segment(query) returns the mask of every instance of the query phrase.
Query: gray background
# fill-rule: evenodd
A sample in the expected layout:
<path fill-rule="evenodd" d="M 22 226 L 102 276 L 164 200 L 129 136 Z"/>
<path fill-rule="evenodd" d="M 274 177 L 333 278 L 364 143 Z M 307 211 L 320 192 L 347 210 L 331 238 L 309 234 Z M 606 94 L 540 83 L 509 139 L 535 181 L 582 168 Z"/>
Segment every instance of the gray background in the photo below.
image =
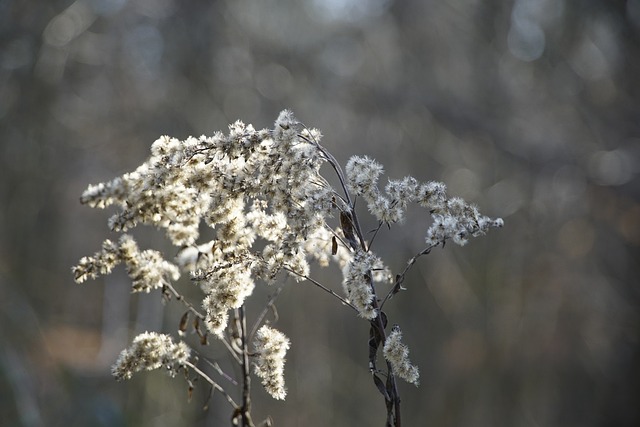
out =
<path fill-rule="evenodd" d="M 0 406 L 0 420 L 6 426 L 127 426 L 228 425 L 230 410 L 220 395 L 214 395 L 206 412 L 207 387 L 201 381 L 188 403 L 185 381 L 155 372 L 118 384 L 109 375 L 110 365 L 134 334 L 146 330 L 175 331 L 182 310 L 176 303 L 162 304 L 159 294 L 132 296 L 124 271 L 80 286 L 73 283 L 70 268 L 81 256 L 93 253 L 110 234 L 105 223 L 110 213 L 79 206 L 78 197 L 87 186 L 130 171 L 146 158 L 151 143 L 163 133 L 181 138 L 223 130 L 238 117 L 259 128 L 270 127 L 281 108 L 291 108 L 300 120 L 323 131 L 325 145 L 344 164 L 351 154 L 367 154 L 384 164 L 389 177 L 444 180 L 451 193 L 477 203 L 486 214 L 505 218 L 505 227 L 462 248 L 450 245 L 420 260 L 407 278 L 407 289 L 388 304 L 389 319 L 401 325 L 413 360 L 421 369 L 421 387 L 400 384 L 406 426 L 631 426 L 640 423 L 638 248 L 640 244 L 639 164 L 640 150 L 640 1 L 515 0 L 511 1 L 261 0 L 209 1 L 140 0 L 0 1 Z M 288 283 L 278 302 L 280 328 L 293 339 L 285 374 L 290 394 L 285 402 L 274 402 L 257 386 L 254 392 L 255 419 L 271 414 L 277 426 L 383 426 L 384 404 L 367 371 L 367 324 L 310 284 Z M 415 208 L 404 225 L 381 232 L 375 247 L 396 273 L 422 247 L 428 214 Z M 172 250 L 157 232 L 135 231 L 142 244 Z M 234 373 L 219 345 L 200 350 Z M 260 311 L 272 289 L 259 288 L 249 308 Z M 318 274 L 329 287 L 341 288 L 335 269 Z"/>

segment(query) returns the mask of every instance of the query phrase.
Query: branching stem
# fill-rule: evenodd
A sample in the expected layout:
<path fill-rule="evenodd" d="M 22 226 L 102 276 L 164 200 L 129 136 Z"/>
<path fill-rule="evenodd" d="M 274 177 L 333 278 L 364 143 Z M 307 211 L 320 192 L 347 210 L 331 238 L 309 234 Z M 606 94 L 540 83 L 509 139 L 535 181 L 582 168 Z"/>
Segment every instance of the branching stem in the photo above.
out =
<path fill-rule="evenodd" d="M 184 298 L 184 296 L 177 291 L 169 281 L 164 286 L 166 290 L 170 291 L 173 296 L 179 301 L 187 307 L 189 311 L 190 311 L 196 316 L 203 320 L 205 319 L 205 316 L 198 311 L 191 303 Z"/>
<path fill-rule="evenodd" d="M 390 390 L 387 391 L 390 393 L 391 402 L 387 402 L 387 427 L 401 427 L 400 395 L 398 390 L 395 376 L 392 369 L 391 365 L 388 361 L 386 362 L 388 374 L 387 380 L 391 385 Z M 381 338 L 382 345 L 383 347 L 386 340 L 385 324 L 384 326 L 383 316 L 380 313 L 381 306 L 378 305 L 375 287 L 373 283 L 371 274 L 368 274 L 369 284 L 373 293 L 373 297 L 372 306 L 379 314 L 371 321 L 376 327 Z"/>
<path fill-rule="evenodd" d="M 354 311 L 358 312 L 357 308 L 343 297 L 314 279 L 306 275 L 297 272 L 288 267 L 284 266 L 283 269 L 302 278 L 312 283 L 321 289 L 330 294 L 341 301 L 344 305 L 348 306 L 354 310 Z"/>
<path fill-rule="evenodd" d="M 217 383 L 195 365 L 188 361 L 184 364 L 189 367 L 207 382 L 216 390 L 225 396 L 226 400 L 235 408 L 239 408 L 237 404 L 234 400 L 224 389 L 224 388 Z"/>
<path fill-rule="evenodd" d="M 398 290 L 402 289 L 401 286 L 405 279 L 406 274 L 415 263 L 419 257 L 429 254 L 433 248 L 437 247 L 441 243 L 439 242 L 427 247 L 418 253 L 414 256 L 408 261 L 406 266 L 402 272 L 396 276 L 395 284 L 387 294 L 384 299 L 380 304 L 381 310 L 384 305 Z"/>
<path fill-rule="evenodd" d="M 241 363 L 243 381 L 242 396 L 242 407 L 239 409 L 243 427 L 254 427 L 254 425 L 250 415 L 251 407 L 250 391 L 251 383 L 249 353 L 247 338 L 247 326 L 245 308 L 243 304 L 241 307 L 237 309 L 237 320 L 239 324 L 239 329 L 241 345 L 242 359 L 242 365 Z"/>

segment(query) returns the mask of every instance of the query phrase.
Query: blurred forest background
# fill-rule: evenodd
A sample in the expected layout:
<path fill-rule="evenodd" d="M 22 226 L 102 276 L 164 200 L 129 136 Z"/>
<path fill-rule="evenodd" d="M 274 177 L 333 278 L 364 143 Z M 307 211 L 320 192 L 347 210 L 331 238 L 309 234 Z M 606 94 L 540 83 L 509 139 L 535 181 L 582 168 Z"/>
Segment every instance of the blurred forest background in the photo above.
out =
<path fill-rule="evenodd" d="M 110 377 L 110 366 L 135 333 L 149 330 L 176 331 L 182 308 L 174 302 L 163 305 L 159 294 L 132 295 L 124 271 L 80 286 L 73 283 L 69 267 L 113 236 L 105 223 L 110 213 L 82 207 L 77 199 L 86 186 L 130 171 L 146 159 L 152 141 L 165 134 L 181 138 L 224 130 L 238 118 L 259 128 L 271 126 L 281 108 L 291 108 L 300 120 L 324 131 L 324 144 L 344 164 L 352 154 L 367 154 L 384 164 L 388 177 L 444 181 L 451 193 L 477 203 L 486 215 L 505 218 L 505 227 L 462 247 L 449 246 L 421 259 L 407 277 L 407 290 L 387 304 L 390 321 L 401 325 L 413 360 L 421 369 L 421 387 L 400 384 L 406 426 L 640 426 L 640 202 L 640 0 L 501 0 L 239 0 L 217 1 L 135 0 L 0 0 L 0 420 L 4 426 L 227 426 L 231 410 L 220 395 L 214 395 L 205 412 L 208 389 L 201 381 L 188 403 L 186 381 L 156 371 L 119 384 Z M 272 416 L 276 426 L 382 426 L 385 406 L 372 381 L 367 366 L 368 325 L 311 284 L 288 283 L 278 302 L 280 317 L 276 325 L 293 339 L 285 374 L 290 394 L 285 402 L 275 402 L 254 384 L 255 419 Z M 416 209 L 405 224 L 380 233 L 376 248 L 396 274 L 422 246 L 429 217 Z M 154 230 L 136 230 L 144 244 L 174 252 Z M 200 351 L 227 367 L 224 351 L 214 344 Z M 335 268 L 319 276 L 328 286 L 341 289 Z M 252 303 L 259 311 L 272 289 L 259 289 Z"/>

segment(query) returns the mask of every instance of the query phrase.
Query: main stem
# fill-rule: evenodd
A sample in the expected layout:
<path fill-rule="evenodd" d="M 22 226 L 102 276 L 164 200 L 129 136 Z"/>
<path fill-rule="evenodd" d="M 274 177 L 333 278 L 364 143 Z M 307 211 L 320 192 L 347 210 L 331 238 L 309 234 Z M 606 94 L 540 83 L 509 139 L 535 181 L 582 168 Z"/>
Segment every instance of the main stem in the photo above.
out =
<path fill-rule="evenodd" d="M 241 411 L 242 427 L 254 427 L 250 414 L 251 406 L 250 393 L 251 379 L 250 374 L 249 353 L 247 339 L 247 326 L 245 308 L 243 304 L 238 310 L 239 320 L 239 328 L 242 353 L 242 368 L 243 380 L 242 403 Z"/>
<path fill-rule="evenodd" d="M 359 222 L 355 208 L 355 204 L 352 200 L 346 184 L 346 180 L 343 172 L 335 157 L 316 141 L 307 139 L 300 135 L 304 139 L 313 144 L 320 150 L 334 169 L 337 175 L 344 192 L 346 201 L 349 207 L 353 225 L 363 252 L 368 250 Z M 396 381 L 391 365 L 387 361 L 388 381 L 391 385 L 390 389 L 392 404 L 387 406 L 387 426 L 392 427 L 401 427 L 400 398 Z M 380 313 L 374 320 L 382 340 L 382 346 L 386 340 L 385 326 L 382 319 L 382 315 Z M 373 293 L 373 300 L 372 304 L 374 309 L 379 312 L 380 309 L 376 292 L 371 273 L 369 271 L 369 284 Z"/>
<path fill-rule="evenodd" d="M 394 373 L 389 362 L 386 362 L 387 368 L 388 381 L 391 385 L 390 390 L 389 391 L 392 405 L 387 405 L 387 427 L 401 427 L 401 418 L 400 403 L 401 401 Z M 379 313 L 374 320 L 376 326 L 382 339 L 382 345 L 383 347 L 386 340 L 385 326 L 382 319 L 382 315 Z M 375 310 L 379 312 L 378 301 L 370 272 L 369 275 L 368 273 L 369 283 L 374 295 L 372 305 Z"/>

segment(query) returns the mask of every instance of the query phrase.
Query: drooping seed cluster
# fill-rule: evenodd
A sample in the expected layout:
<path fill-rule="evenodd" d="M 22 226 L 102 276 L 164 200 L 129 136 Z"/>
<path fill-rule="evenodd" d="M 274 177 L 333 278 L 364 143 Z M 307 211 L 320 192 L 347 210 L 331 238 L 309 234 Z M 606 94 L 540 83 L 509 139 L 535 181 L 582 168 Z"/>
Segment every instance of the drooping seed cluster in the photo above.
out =
<path fill-rule="evenodd" d="M 385 282 L 390 283 L 391 277 L 381 259 L 376 256 L 370 251 L 364 251 L 359 249 L 354 252 L 352 259 L 343 269 L 343 287 L 348 301 L 352 303 L 357 309 L 361 317 L 369 320 L 374 319 L 377 315 L 377 311 L 372 304 L 374 299 L 373 286 L 373 282 Z"/>
<path fill-rule="evenodd" d="M 190 349 L 185 343 L 181 342 L 175 343 L 170 336 L 153 332 L 145 332 L 136 337 L 129 348 L 122 351 L 112 369 L 112 373 L 115 378 L 119 380 L 130 379 L 134 373 L 145 370 L 148 371 L 161 368 L 165 368 L 170 376 L 175 376 L 178 370 L 188 362 L 190 354 Z"/>
<path fill-rule="evenodd" d="M 94 278 L 100 275 L 109 274 L 116 265 L 124 262 L 128 274 L 132 281 L 133 292 L 144 292 L 148 293 L 153 289 L 159 288 L 178 279 L 180 275 L 179 270 L 176 266 L 163 259 L 160 252 L 153 250 L 147 250 L 141 251 L 132 236 L 125 234 L 119 240 L 118 245 L 107 239 L 103 244 L 102 250 L 90 257 L 83 257 L 77 266 L 72 269 L 76 282 L 80 283 L 90 278 Z"/>
<path fill-rule="evenodd" d="M 411 364 L 408 356 L 409 354 L 409 350 L 407 346 L 402 343 L 402 332 L 398 326 L 394 326 L 390 334 L 386 339 L 383 349 L 383 354 L 385 358 L 392 366 L 393 373 L 408 382 L 417 386 L 419 383 L 419 371 L 417 367 Z"/>
<path fill-rule="evenodd" d="M 273 398 L 283 400 L 286 396 L 286 391 L 284 377 L 284 370 L 285 356 L 287 351 L 290 347 L 290 341 L 283 333 L 271 327 L 264 325 L 257 331 L 254 342 L 254 346 L 257 356 L 255 360 L 254 371 L 256 375 L 260 378 L 265 389 Z"/>

